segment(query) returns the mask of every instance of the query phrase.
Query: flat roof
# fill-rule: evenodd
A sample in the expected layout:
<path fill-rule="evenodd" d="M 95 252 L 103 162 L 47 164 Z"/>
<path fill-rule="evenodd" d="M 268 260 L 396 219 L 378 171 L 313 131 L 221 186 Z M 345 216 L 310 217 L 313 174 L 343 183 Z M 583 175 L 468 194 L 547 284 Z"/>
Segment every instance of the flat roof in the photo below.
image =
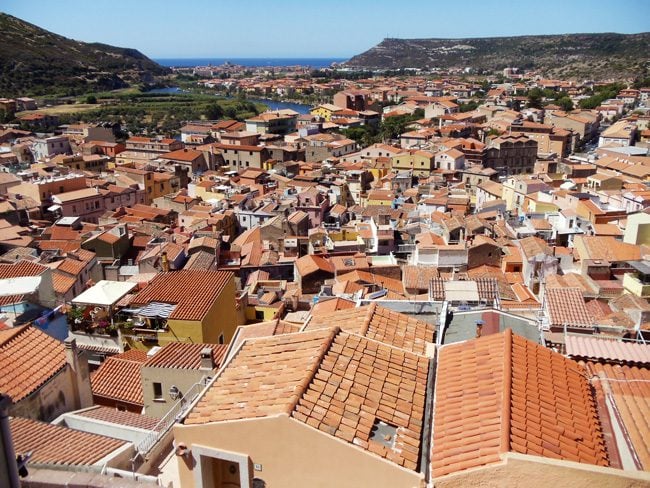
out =
<path fill-rule="evenodd" d="M 113 305 L 138 285 L 137 283 L 129 282 L 120 282 L 114 281 L 102 280 L 73 299 L 71 303 L 82 304 L 88 304 L 109 306 Z"/>

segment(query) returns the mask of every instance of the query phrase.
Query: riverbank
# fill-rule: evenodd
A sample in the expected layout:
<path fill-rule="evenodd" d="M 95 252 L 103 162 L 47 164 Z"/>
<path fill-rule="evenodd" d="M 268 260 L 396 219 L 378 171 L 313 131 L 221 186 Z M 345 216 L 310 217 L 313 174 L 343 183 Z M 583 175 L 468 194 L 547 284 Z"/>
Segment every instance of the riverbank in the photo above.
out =
<path fill-rule="evenodd" d="M 285 100 L 278 100 L 255 97 L 256 98 L 245 98 L 246 101 L 256 104 L 262 104 L 267 106 L 270 111 L 290 109 L 302 114 L 306 114 L 310 113 L 311 105 Z M 182 89 L 179 87 L 166 87 L 150 90 L 143 93 L 154 94 L 189 94 L 194 92 Z M 236 100 L 237 97 L 230 96 L 214 93 L 216 97 L 228 100 Z"/>

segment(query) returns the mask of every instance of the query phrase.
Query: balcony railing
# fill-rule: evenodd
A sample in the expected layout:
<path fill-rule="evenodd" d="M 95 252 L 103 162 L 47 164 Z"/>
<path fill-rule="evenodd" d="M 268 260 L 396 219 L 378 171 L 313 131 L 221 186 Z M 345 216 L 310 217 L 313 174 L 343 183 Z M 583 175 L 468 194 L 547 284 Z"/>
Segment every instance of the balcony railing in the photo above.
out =
<path fill-rule="evenodd" d="M 169 430 L 175 423 L 180 422 L 188 410 L 190 406 L 207 385 L 208 381 L 208 377 L 203 377 L 199 382 L 194 384 L 187 392 L 184 392 L 182 396 L 160 420 L 152 430 L 136 447 L 138 453 L 144 457 Z"/>

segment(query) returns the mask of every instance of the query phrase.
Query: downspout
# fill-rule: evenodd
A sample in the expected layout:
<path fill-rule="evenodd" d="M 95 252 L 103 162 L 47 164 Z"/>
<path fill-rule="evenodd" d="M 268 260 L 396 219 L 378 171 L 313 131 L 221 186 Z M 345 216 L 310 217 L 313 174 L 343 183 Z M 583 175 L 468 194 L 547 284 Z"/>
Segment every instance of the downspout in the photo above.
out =
<path fill-rule="evenodd" d="M 6 395 L 0 394 L 0 446 L 1 450 L 0 455 L 0 485 L 10 488 L 20 488 L 20 484 L 15 452 L 9 424 L 8 409 L 12 402 L 10 397 Z"/>
<path fill-rule="evenodd" d="M 431 445 L 432 441 L 434 396 L 434 388 L 436 376 L 437 358 L 437 349 L 434 357 L 429 359 L 429 364 L 426 391 L 426 398 L 423 427 L 422 432 L 420 457 L 418 471 L 424 474 L 425 483 L 428 484 L 431 476 L 431 471 L 429 468 L 431 456 Z"/>

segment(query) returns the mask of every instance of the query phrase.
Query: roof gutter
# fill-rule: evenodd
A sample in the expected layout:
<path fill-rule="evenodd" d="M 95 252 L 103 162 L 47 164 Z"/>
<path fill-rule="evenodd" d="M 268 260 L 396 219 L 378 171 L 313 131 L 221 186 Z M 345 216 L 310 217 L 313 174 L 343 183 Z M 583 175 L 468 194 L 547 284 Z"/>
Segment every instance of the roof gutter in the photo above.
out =
<path fill-rule="evenodd" d="M 431 446 L 432 440 L 434 396 L 434 387 L 436 378 L 437 360 L 437 350 L 435 356 L 429 359 L 429 364 L 427 380 L 425 409 L 423 423 L 423 427 L 421 435 L 421 447 L 418 471 L 424 474 L 425 483 L 429 483 L 431 471 L 429 468 Z"/>

